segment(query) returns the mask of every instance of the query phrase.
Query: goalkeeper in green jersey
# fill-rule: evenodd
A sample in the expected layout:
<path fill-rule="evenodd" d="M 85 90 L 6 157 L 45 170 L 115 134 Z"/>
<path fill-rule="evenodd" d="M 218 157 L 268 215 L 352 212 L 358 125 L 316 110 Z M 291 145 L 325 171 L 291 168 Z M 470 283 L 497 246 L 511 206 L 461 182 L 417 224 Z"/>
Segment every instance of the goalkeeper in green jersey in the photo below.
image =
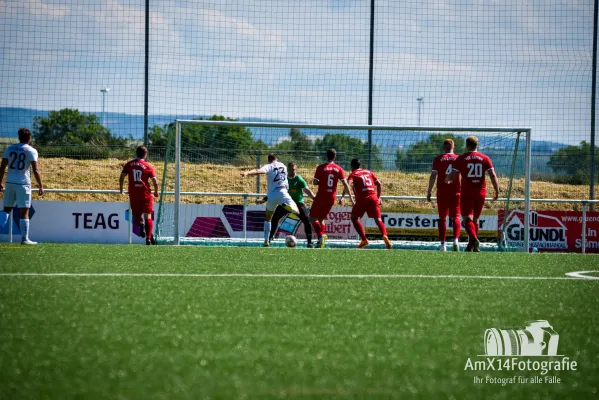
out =
<path fill-rule="evenodd" d="M 312 240 L 312 228 L 308 216 L 308 211 L 304 203 L 304 193 L 313 200 L 315 195 L 307 186 L 306 182 L 301 176 L 296 174 L 297 167 L 294 162 L 290 162 L 287 166 L 288 170 L 288 175 L 287 179 L 288 183 L 288 191 L 291 197 L 298 207 L 299 209 L 299 218 L 303 223 L 307 239 L 307 247 L 313 247 Z M 269 241 L 272 241 L 282 218 L 286 216 L 289 212 L 284 208 L 279 206 L 274 213 L 271 226 Z"/>

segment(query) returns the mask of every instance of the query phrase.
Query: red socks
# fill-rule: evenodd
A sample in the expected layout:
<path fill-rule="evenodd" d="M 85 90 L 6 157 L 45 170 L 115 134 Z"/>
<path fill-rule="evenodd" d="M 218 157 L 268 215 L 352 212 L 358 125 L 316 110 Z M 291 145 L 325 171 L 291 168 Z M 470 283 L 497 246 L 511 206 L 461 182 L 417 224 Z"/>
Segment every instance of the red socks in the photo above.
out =
<path fill-rule="evenodd" d="M 352 223 L 355 229 L 358 233 L 361 239 L 362 240 L 367 240 L 363 225 L 361 223 L 359 219 L 357 220 L 352 220 Z"/>
<path fill-rule="evenodd" d="M 376 224 L 383 236 L 387 236 L 386 226 L 385 225 L 382 221 L 382 220 L 375 219 L 375 222 Z"/>
<path fill-rule="evenodd" d="M 440 218 L 439 221 L 439 229 L 438 227 L 439 233 L 439 239 L 441 242 L 445 242 L 446 238 L 446 229 L 447 231 L 446 219 L 444 218 Z M 454 229 L 455 231 L 455 226 Z"/>
<path fill-rule="evenodd" d="M 323 228 L 320 222 L 318 221 L 314 221 L 313 224 L 314 229 L 314 233 L 315 233 L 317 238 L 320 238 L 322 235 L 322 230 Z"/>
<path fill-rule="evenodd" d="M 146 221 L 146 236 L 147 238 L 151 238 L 153 235 L 153 220 L 148 218 Z"/>
<path fill-rule="evenodd" d="M 453 217 L 453 227 L 454 239 L 457 240 L 459 239 L 461 227 L 460 219 L 459 217 L 455 217 L 454 219 Z"/>
<path fill-rule="evenodd" d="M 477 237 L 477 230 L 475 225 L 473 221 L 469 221 L 465 224 L 466 226 L 466 230 L 469 236 L 470 240 L 476 239 Z"/>

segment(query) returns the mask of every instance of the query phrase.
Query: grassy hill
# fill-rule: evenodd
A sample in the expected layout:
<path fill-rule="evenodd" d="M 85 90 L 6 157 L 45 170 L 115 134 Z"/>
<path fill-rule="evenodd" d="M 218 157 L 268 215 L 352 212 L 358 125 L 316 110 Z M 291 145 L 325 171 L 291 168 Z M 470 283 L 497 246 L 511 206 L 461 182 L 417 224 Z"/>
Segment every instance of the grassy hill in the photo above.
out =
<path fill-rule="evenodd" d="M 102 160 L 78 160 L 66 158 L 47 158 L 40 161 L 42 173 L 46 188 L 59 189 L 90 189 L 117 190 L 121 169 L 126 160 L 113 158 Z M 256 193 L 256 177 L 249 177 L 242 180 L 239 175 L 241 171 L 255 167 L 255 165 L 227 165 L 183 163 L 181 168 L 182 182 L 182 191 L 230 193 Z M 425 196 L 428 183 L 428 173 L 406 173 L 394 171 L 384 171 L 376 173 L 383 184 L 383 195 L 406 196 Z M 575 199 L 588 199 L 588 186 L 557 184 L 539 181 L 531 182 L 532 198 Z M 126 197 L 115 194 L 69 194 L 47 193 L 43 199 L 48 200 L 89 201 L 126 201 Z M 197 203 L 238 204 L 242 202 L 242 198 L 228 197 L 211 197 L 183 196 L 183 201 L 189 203 Z M 389 201 L 384 202 L 386 207 L 431 207 L 432 205 L 424 201 Z M 568 204 L 542 203 L 534 206 L 538 209 L 561 209 L 568 210 L 581 208 Z M 513 183 L 512 198 L 524 198 L 524 179 L 515 179 Z M 316 165 L 304 165 L 299 168 L 299 173 L 309 181 Z M 169 167 L 166 190 L 174 190 L 174 169 Z M 163 163 L 154 164 L 160 183 L 163 179 Z M 487 208 L 504 208 L 504 202 L 493 203 L 488 201 Z M 503 197 L 508 184 L 504 177 L 499 177 Z M 261 193 L 266 193 L 266 179 L 261 176 Z M 248 204 L 253 204 L 256 200 L 250 199 Z"/>

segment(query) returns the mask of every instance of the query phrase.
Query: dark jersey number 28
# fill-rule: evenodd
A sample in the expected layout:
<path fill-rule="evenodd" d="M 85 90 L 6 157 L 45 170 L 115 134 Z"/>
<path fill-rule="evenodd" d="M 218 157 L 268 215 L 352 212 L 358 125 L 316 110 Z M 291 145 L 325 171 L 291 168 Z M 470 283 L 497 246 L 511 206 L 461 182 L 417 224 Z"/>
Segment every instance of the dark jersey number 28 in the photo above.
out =
<path fill-rule="evenodd" d="M 16 152 L 13 152 L 9 153 L 9 157 L 11 157 L 10 166 L 9 164 L 9 169 L 12 169 L 23 170 L 25 167 L 26 154 L 24 153 L 17 154 Z"/>

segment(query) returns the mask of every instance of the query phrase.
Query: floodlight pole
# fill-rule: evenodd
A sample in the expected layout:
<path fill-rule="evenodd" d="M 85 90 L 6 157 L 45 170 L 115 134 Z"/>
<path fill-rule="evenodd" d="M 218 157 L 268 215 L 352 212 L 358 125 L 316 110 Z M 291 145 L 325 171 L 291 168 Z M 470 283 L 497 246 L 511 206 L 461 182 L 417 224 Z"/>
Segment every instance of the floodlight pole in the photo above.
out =
<path fill-rule="evenodd" d="M 105 128 L 105 97 L 106 95 L 111 89 L 107 87 L 104 88 L 100 90 L 102 94 L 102 124 Z"/>
<path fill-rule="evenodd" d="M 375 0 L 371 0 L 370 30 L 370 44 L 369 67 L 369 87 L 368 110 L 368 125 L 372 125 L 372 118 L 373 86 L 373 81 L 374 65 L 373 61 L 374 51 L 374 33 L 375 11 Z M 368 160 L 367 164 L 370 171 L 372 168 L 372 130 L 368 130 L 368 142 L 367 144 Z"/>
<path fill-rule="evenodd" d="M 149 62 L 150 40 L 150 17 L 150 0 L 146 0 L 145 5 L 145 54 L 144 77 L 144 145 L 149 146 L 148 129 L 148 114 L 149 92 Z"/>
<path fill-rule="evenodd" d="M 421 120 L 422 106 L 424 98 L 425 97 L 419 97 L 416 99 L 418 103 L 417 110 L 417 126 L 421 126 Z"/>

